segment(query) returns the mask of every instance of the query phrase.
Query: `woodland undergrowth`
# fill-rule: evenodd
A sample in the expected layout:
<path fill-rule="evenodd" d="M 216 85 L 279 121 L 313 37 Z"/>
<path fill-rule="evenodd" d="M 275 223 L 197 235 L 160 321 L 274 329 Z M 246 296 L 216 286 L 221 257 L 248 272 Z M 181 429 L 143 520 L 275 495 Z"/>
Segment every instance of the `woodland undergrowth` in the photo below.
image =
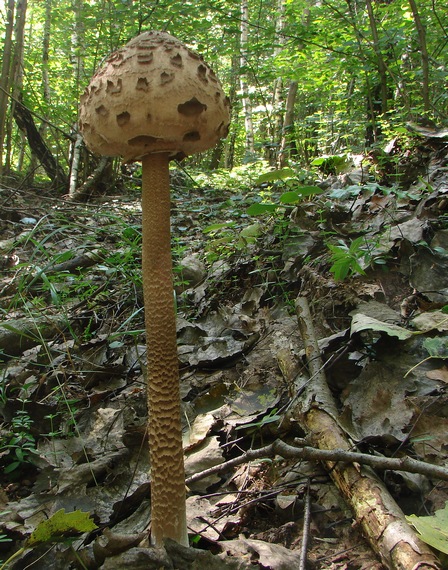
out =
<path fill-rule="evenodd" d="M 231 172 L 199 173 L 177 164 L 172 170 L 172 242 L 184 424 L 190 538 L 197 551 L 219 553 L 223 567 L 237 567 L 237 559 L 268 568 L 300 567 L 338 569 L 395 567 L 373 545 L 333 480 L 324 455 L 316 459 L 302 449 L 318 447 L 307 429 L 305 401 L 314 382 L 298 323 L 296 298 L 307 298 L 323 369 L 339 424 L 354 452 L 391 461 L 388 466 L 372 465 L 382 483 L 414 527 L 441 557 L 446 550 L 446 517 L 442 525 L 445 541 L 422 525 L 422 517 L 444 512 L 448 489 L 442 468 L 446 467 L 448 284 L 447 144 L 427 142 L 416 144 L 412 161 L 397 148 L 380 164 L 367 156 L 354 165 L 349 157 L 335 157 L 304 170 L 292 167 L 273 172 L 262 161 Z M 0 283 L 0 468 L 0 557 L 5 561 L 16 553 L 10 568 L 117 568 L 136 563 L 132 555 L 144 546 L 149 522 L 149 469 L 146 445 L 144 316 L 140 262 L 141 226 L 138 171 L 129 173 L 125 187 L 79 203 L 51 195 L 45 188 L 0 187 L 0 244 L 3 255 Z M 429 471 L 406 470 L 406 459 L 429 466 Z M 171 549 L 171 567 L 191 567 L 178 559 Z M 288 456 L 278 441 L 303 451 Z M 265 448 L 266 455 L 250 456 L 257 448 Z M 44 523 L 57 514 L 55 525 Z"/>

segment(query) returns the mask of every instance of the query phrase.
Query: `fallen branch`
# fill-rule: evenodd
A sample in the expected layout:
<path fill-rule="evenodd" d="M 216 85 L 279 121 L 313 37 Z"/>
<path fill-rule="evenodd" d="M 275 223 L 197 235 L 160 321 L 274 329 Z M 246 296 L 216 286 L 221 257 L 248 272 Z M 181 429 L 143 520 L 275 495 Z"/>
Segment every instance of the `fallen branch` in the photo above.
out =
<path fill-rule="evenodd" d="M 186 479 L 187 485 L 215 474 L 223 473 L 239 465 L 259 459 L 278 456 L 291 459 L 317 461 L 347 464 L 356 463 L 369 466 L 381 471 L 390 470 L 422 474 L 428 477 L 448 481 L 448 469 L 443 467 L 416 460 L 409 457 L 393 458 L 374 456 L 358 452 L 353 452 L 342 449 L 325 450 L 305 445 L 303 441 L 298 439 L 294 441 L 298 446 L 289 445 L 281 440 L 277 440 L 271 444 L 255 450 L 251 449 L 240 456 L 195 474 Z"/>
<path fill-rule="evenodd" d="M 66 316 L 62 315 L 51 315 L 17 319 L 12 319 L 6 322 L 0 323 L 0 350 L 4 355 L 11 356 L 16 356 L 21 354 L 26 350 L 52 339 L 68 328 L 68 322 Z"/>
<path fill-rule="evenodd" d="M 299 566 L 299 570 L 306 570 L 307 566 L 308 549 L 308 545 L 310 534 L 311 510 L 310 483 L 310 481 L 308 480 L 304 504 L 303 530 L 302 537 L 302 542 L 300 556 Z"/>

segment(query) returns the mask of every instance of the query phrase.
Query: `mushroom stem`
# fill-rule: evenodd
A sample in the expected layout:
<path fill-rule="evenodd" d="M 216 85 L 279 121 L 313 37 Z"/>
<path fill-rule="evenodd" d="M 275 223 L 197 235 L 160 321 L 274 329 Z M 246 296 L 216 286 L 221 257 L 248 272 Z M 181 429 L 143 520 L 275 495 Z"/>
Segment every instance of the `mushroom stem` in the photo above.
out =
<path fill-rule="evenodd" d="M 186 520 L 186 505 L 185 478 L 182 439 L 180 397 L 176 331 L 176 318 L 173 292 L 170 219 L 169 157 L 167 153 L 147 154 L 142 160 L 142 262 L 147 352 L 147 371 L 150 457 L 151 465 L 151 542 L 162 547 L 164 538 L 170 538 L 188 547 Z"/>

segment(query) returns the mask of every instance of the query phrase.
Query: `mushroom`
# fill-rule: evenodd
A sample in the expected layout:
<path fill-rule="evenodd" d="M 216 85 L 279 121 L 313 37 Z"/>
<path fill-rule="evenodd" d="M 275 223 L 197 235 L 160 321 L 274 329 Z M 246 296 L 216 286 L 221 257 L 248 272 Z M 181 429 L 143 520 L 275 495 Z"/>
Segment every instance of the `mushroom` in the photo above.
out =
<path fill-rule="evenodd" d="M 81 98 L 80 111 L 80 128 L 87 146 L 92 152 L 105 156 L 122 156 L 125 162 L 142 161 L 142 265 L 147 352 L 148 418 L 151 470 L 151 542 L 160 546 L 166 537 L 188 546 L 186 522 L 184 461 L 183 456 L 175 309 L 173 292 L 170 229 L 169 161 L 209 149 L 227 135 L 230 120 L 229 103 L 216 76 L 202 58 L 166 32 L 150 31 L 141 34 L 109 56 L 93 77 Z"/>

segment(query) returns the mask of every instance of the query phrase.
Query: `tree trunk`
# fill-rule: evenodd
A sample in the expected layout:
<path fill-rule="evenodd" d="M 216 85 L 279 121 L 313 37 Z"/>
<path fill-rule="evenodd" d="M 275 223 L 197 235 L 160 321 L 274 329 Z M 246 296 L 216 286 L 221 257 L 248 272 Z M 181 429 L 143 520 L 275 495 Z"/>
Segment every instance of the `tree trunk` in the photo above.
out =
<path fill-rule="evenodd" d="M 422 93 L 424 108 L 426 112 L 430 110 L 429 78 L 429 59 L 426 40 L 426 30 L 422 23 L 415 0 L 409 0 L 418 36 L 420 50 L 422 70 Z"/>
<path fill-rule="evenodd" d="M 51 18 L 52 0 L 45 0 L 45 18 L 43 31 L 42 52 L 42 93 L 44 104 L 42 111 L 42 117 L 44 118 L 39 127 L 39 132 L 42 138 L 45 138 L 48 125 L 46 119 L 48 119 L 48 113 L 51 107 L 51 94 L 48 71 L 49 65 L 50 42 L 51 30 Z M 36 170 L 37 158 L 34 154 L 32 154 L 29 168 L 30 176 L 33 176 L 34 171 Z"/>
<path fill-rule="evenodd" d="M 371 0 L 366 0 L 366 5 L 373 42 L 373 49 L 375 54 L 379 77 L 379 89 L 381 97 L 381 108 L 383 114 L 388 111 L 388 93 L 386 65 L 381 51 L 378 31 Z"/>
<path fill-rule="evenodd" d="M 5 172 L 11 171 L 11 166 L 12 128 L 15 106 L 23 85 L 23 65 L 24 43 L 24 34 L 26 18 L 27 0 L 19 0 L 16 6 L 15 26 L 14 35 L 15 39 L 12 57 L 11 74 L 11 85 L 10 89 L 11 95 L 11 112 L 8 120 L 8 124 L 6 140 Z"/>
<path fill-rule="evenodd" d="M 48 71 L 49 65 L 50 38 L 51 36 L 51 22 L 52 0 L 46 0 L 45 11 L 45 18 L 43 34 L 42 53 L 42 85 L 43 99 L 49 110 L 51 104 L 51 94 Z M 41 128 L 41 129 L 45 129 L 47 123 L 43 122 Z M 41 134 L 44 136 L 45 132 L 41 130 Z"/>
<path fill-rule="evenodd" d="M 289 85 L 286 106 L 285 115 L 283 124 L 282 135 L 278 157 L 278 168 L 285 166 L 288 157 L 290 158 L 292 154 L 297 154 L 294 135 L 294 107 L 298 89 L 298 81 L 291 81 Z"/>
<path fill-rule="evenodd" d="M 73 143 L 71 157 L 71 163 L 69 179 L 69 193 L 70 199 L 74 197 L 77 190 L 77 187 L 79 175 L 79 170 L 81 155 L 83 144 L 83 139 L 81 134 L 77 131 L 75 142 Z"/>
<path fill-rule="evenodd" d="M 239 78 L 239 58 L 235 53 L 232 57 L 231 72 L 231 83 L 229 92 L 229 96 L 231 104 L 231 125 L 234 124 L 233 128 L 231 127 L 229 136 L 226 142 L 226 149 L 224 167 L 230 170 L 234 167 L 235 148 L 237 133 L 237 129 L 234 123 L 237 123 L 238 115 L 237 108 L 235 104 L 237 97 Z"/>
<path fill-rule="evenodd" d="M 245 129 L 245 157 L 246 161 L 252 160 L 255 156 L 254 133 L 252 115 L 252 108 L 246 79 L 247 57 L 248 31 L 248 0 L 241 0 L 241 14 L 240 37 L 240 47 L 241 51 L 240 64 L 242 70 L 240 74 L 240 86 L 242 94 L 242 100 Z"/>
<path fill-rule="evenodd" d="M 284 122 L 284 82 L 282 77 L 278 76 L 274 82 L 272 103 L 273 113 L 270 131 L 270 146 L 268 152 L 268 159 L 270 164 L 274 166 L 278 163 Z M 275 31 L 275 46 L 273 51 L 274 59 L 282 52 L 284 45 L 283 31 L 285 23 L 285 4 L 284 0 L 277 0 L 277 17 Z"/>
<path fill-rule="evenodd" d="M 76 80 L 76 87 L 78 92 L 80 91 L 83 83 L 86 76 L 84 68 L 84 39 L 85 25 L 83 19 L 83 5 L 85 3 L 81 0 L 72 0 L 72 4 L 75 18 L 74 28 L 71 37 L 71 42 L 72 52 L 70 56 L 71 63 L 73 68 L 74 76 Z"/>
<path fill-rule="evenodd" d="M 8 95 L 11 82 L 12 39 L 14 20 L 14 12 L 15 4 L 14 0 L 8 0 L 8 4 L 6 8 L 6 12 L 7 18 L 6 22 L 4 43 L 3 50 L 3 57 L 0 80 L 0 177 L 3 173 L 3 151 L 7 119 L 8 101 Z"/>
<path fill-rule="evenodd" d="M 62 168 L 55 159 L 39 132 L 35 124 L 31 112 L 21 103 L 17 101 L 14 110 L 14 117 L 18 127 L 25 135 L 32 152 L 34 152 L 40 161 L 45 171 L 51 180 L 53 186 L 59 187 L 67 185 L 67 178 Z"/>

